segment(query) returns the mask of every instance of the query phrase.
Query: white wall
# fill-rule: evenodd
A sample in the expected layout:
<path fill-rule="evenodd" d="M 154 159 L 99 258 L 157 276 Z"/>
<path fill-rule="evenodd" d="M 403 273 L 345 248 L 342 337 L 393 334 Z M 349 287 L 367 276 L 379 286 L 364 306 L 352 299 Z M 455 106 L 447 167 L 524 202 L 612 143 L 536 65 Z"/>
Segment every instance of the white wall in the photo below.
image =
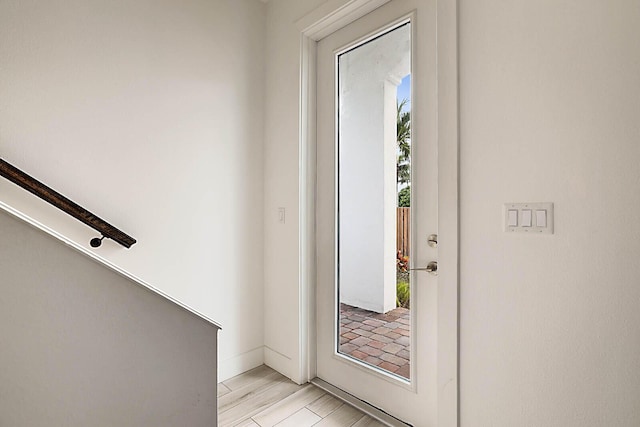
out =
<path fill-rule="evenodd" d="M 298 125 L 300 89 L 300 32 L 295 25 L 295 21 L 321 4 L 324 0 L 270 0 L 267 4 L 266 41 L 266 81 L 264 151 L 264 294 L 265 362 L 295 380 L 300 379 L 300 333 L 299 322 L 300 299 L 299 260 L 300 256 L 299 233 L 299 130 Z M 279 223 L 277 211 L 280 206 L 286 208 L 286 220 L 284 224 Z"/>
<path fill-rule="evenodd" d="M 640 358 L 640 225 L 636 219 L 640 201 L 640 25 L 640 5 L 637 1 L 553 0 L 529 1 L 462 0 L 460 5 L 461 205 L 461 418 L 463 426 L 640 426 Z M 501 204 L 510 201 L 549 201 L 555 203 L 555 234 L 551 236 L 514 236 L 502 232 Z"/>
<path fill-rule="evenodd" d="M 633 0 L 528 1 L 460 0 L 460 196 L 461 244 L 460 406 L 462 426 L 630 426 L 640 424 L 638 355 L 640 351 L 640 241 L 640 225 L 635 218 L 640 201 L 640 122 L 637 118 L 640 107 L 640 6 Z M 298 283 L 296 257 L 298 250 L 297 211 L 283 227 L 276 225 L 275 210 L 280 204 L 295 209 L 298 201 L 297 169 L 298 109 L 299 37 L 293 21 L 318 5 L 319 1 L 273 0 L 268 3 L 265 194 L 266 342 L 289 358 L 288 372 L 295 370 L 298 338 Z M 556 234 L 549 236 L 506 235 L 502 230 L 502 203 L 512 201 L 554 201 Z"/>
<path fill-rule="evenodd" d="M 139 242 L 128 251 L 109 241 L 96 252 L 149 283 L 222 324 L 219 353 L 221 379 L 261 363 L 263 359 L 263 197 L 263 180 L 264 4 L 253 0 L 117 0 L 108 2 L 93 0 L 54 0 L 45 2 L 4 0 L 0 6 L 0 156 L 137 238 Z M 1 200 L 86 245 L 97 233 L 54 211 L 3 179 L 0 185 Z"/>

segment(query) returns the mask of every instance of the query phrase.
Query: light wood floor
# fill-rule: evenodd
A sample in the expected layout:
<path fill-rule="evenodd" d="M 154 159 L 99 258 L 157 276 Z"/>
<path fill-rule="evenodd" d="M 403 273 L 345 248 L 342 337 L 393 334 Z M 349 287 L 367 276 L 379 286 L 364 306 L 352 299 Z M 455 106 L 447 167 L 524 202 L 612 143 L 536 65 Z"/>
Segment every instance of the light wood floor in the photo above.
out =
<path fill-rule="evenodd" d="M 218 426 L 223 427 L 306 427 L 310 426 L 325 427 L 376 427 L 384 425 L 311 384 L 300 386 L 264 365 L 218 384 Z"/>

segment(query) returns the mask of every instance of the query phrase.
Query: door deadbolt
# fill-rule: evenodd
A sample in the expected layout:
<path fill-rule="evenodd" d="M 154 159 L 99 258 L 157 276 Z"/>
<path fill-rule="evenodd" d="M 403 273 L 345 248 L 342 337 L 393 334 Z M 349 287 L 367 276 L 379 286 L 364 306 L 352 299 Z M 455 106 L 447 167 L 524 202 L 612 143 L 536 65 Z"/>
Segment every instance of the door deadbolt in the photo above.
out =
<path fill-rule="evenodd" d="M 437 276 L 438 272 L 437 271 L 438 265 L 436 261 L 432 261 L 428 263 L 426 267 L 418 268 L 413 268 L 409 270 L 411 271 L 425 271 L 435 276 Z"/>
<path fill-rule="evenodd" d="M 438 235 L 436 234 L 432 234 L 428 236 L 428 245 L 433 248 L 437 248 L 438 244 Z"/>

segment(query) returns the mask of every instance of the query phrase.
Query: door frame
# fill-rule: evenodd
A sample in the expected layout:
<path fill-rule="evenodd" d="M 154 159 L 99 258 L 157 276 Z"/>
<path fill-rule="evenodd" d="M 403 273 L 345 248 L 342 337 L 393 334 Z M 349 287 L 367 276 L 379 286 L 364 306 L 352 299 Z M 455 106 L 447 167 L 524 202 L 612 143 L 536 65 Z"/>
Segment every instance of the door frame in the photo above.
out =
<path fill-rule="evenodd" d="M 442 427 L 458 427 L 459 413 L 459 206 L 458 200 L 459 184 L 458 12 L 458 0 L 437 0 L 437 30 L 438 120 L 438 234 L 448 236 L 438 248 L 438 336 L 437 340 L 438 374 L 438 425 Z M 329 0 L 295 22 L 300 34 L 299 160 L 299 276 L 299 320 L 299 371 L 297 375 L 300 383 L 307 382 L 316 376 L 315 292 L 316 286 L 315 200 L 316 182 L 316 65 L 317 43 L 323 38 L 392 0 Z"/>

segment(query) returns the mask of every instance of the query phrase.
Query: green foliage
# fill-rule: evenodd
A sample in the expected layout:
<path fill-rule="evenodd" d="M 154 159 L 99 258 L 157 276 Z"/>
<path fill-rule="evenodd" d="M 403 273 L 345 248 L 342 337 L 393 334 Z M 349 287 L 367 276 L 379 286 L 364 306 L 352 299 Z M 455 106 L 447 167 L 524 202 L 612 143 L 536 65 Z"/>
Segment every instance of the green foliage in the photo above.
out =
<path fill-rule="evenodd" d="M 398 207 L 410 207 L 411 188 L 412 187 L 408 186 L 399 191 L 398 196 Z"/>
<path fill-rule="evenodd" d="M 396 286 L 397 294 L 397 307 L 410 308 L 410 287 L 409 282 L 402 281 L 398 281 Z"/>
<path fill-rule="evenodd" d="M 410 153 L 411 131 L 410 112 L 406 111 L 401 111 L 409 100 L 405 99 L 397 104 L 397 144 L 398 148 L 397 171 L 397 180 L 398 184 L 410 183 Z"/>
<path fill-rule="evenodd" d="M 397 146 L 398 150 L 397 169 L 397 180 L 398 186 L 410 183 L 411 176 L 410 171 L 411 133 L 411 121 L 410 112 L 406 111 L 402 111 L 408 101 L 404 98 L 397 106 Z M 410 287 L 408 279 L 408 275 L 409 257 L 398 251 L 397 258 L 397 282 L 396 286 L 397 304 L 398 307 L 410 308 Z M 410 185 L 399 191 L 398 196 L 398 207 L 410 207 Z"/>

